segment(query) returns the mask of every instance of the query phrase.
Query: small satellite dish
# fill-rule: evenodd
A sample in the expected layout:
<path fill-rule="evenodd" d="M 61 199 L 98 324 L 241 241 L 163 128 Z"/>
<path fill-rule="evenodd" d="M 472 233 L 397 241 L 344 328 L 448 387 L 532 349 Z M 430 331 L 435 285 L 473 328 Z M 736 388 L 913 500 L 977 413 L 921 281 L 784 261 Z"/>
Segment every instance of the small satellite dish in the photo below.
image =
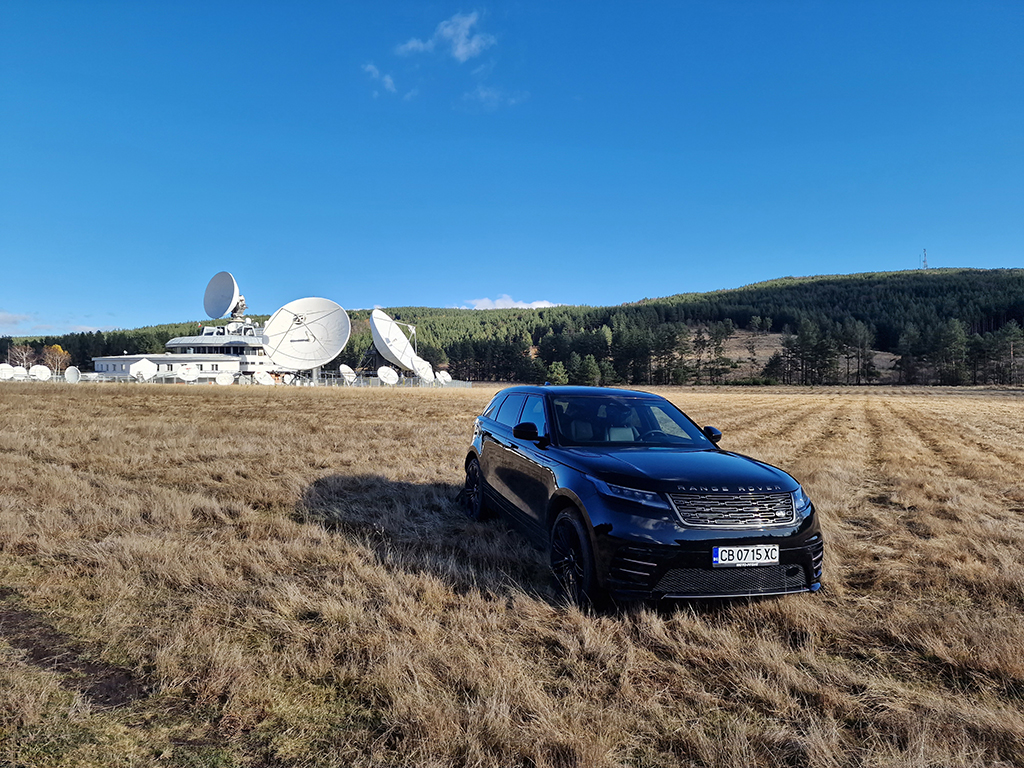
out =
<path fill-rule="evenodd" d="M 16 380 L 23 380 L 28 377 L 28 371 L 24 366 L 18 365 L 13 367 L 12 371 L 13 373 L 13 378 Z"/>
<path fill-rule="evenodd" d="M 29 377 L 37 381 L 46 381 L 51 378 L 52 372 L 46 365 L 32 365 L 28 372 Z"/>
<path fill-rule="evenodd" d="M 377 370 L 378 377 L 381 382 L 389 386 L 396 385 L 400 377 L 394 369 L 387 366 L 382 366 Z"/>
<path fill-rule="evenodd" d="M 433 370 L 429 362 L 417 356 L 413 358 L 413 367 L 416 374 L 420 379 L 429 382 L 433 382 L 435 378 Z"/>
<path fill-rule="evenodd" d="M 14 367 L 9 364 L 5 363 L 0 363 L 0 380 L 4 380 L 4 381 L 12 379 L 14 376 Z"/>
<path fill-rule="evenodd" d="M 75 366 L 70 366 L 64 370 L 64 378 L 67 383 L 72 384 L 77 384 L 81 379 L 81 371 Z"/>
<path fill-rule="evenodd" d="M 209 282 L 204 297 L 204 309 L 210 318 L 217 319 L 232 311 L 240 301 L 239 288 L 231 272 L 223 271 L 216 274 Z"/>
<path fill-rule="evenodd" d="M 295 374 L 287 373 L 282 376 L 283 383 L 287 385 L 291 385 L 296 379 Z"/>
<path fill-rule="evenodd" d="M 275 385 L 275 380 L 266 370 L 260 370 L 255 373 L 253 377 L 255 382 L 258 384 L 266 386 L 271 386 Z"/>
<path fill-rule="evenodd" d="M 441 370 L 436 373 L 437 380 L 443 385 L 446 385 L 452 381 L 452 377 L 446 370 Z"/>
<path fill-rule="evenodd" d="M 184 364 L 179 367 L 176 372 L 176 376 L 183 381 L 188 382 L 195 382 L 199 377 L 199 370 L 197 366 L 192 364 Z"/>
<path fill-rule="evenodd" d="M 129 365 L 129 375 L 136 379 L 137 381 L 144 382 L 152 380 L 156 375 L 158 371 L 158 366 L 147 358 L 143 358 Z"/>
<path fill-rule="evenodd" d="M 341 364 L 339 367 L 339 372 L 346 384 L 352 384 L 357 378 L 354 370 L 349 366 L 345 364 Z"/>
<path fill-rule="evenodd" d="M 218 373 L 215 379 L 216 384 L 223 386 L 231 385 L 234 380 L 234 376 L 229 372 L 226 371 Z"/>
<path fill-rule="evenodd" d="M 397 323 L 389 316 L 381 310 L 375 309 L 371 312 L 370 323 L 371 332 L 374 344 L 379 352 L 385 359 L 404 370 L 414 371 L 413 359 L 417 356 L 408 339 Z"/>
<path fill-rule="evenodd" d="M 333 360 L 344 348 L 350 336 L 351 328 L 349 317 L 342 307 L 329 299 L 311 297 L 295 300 L 278 309 L 264 325 L 262 343 L 271 360 L 277 367 L 298 370 L 307 370 L 319 367 Z"/>

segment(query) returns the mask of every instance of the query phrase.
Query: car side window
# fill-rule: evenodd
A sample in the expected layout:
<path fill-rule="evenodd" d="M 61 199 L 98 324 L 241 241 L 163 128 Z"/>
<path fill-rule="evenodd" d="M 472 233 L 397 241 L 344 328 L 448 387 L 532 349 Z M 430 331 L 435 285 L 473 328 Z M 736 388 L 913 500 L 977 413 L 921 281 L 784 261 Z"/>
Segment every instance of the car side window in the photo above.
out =
<path fill-rule="evenodd" d="M 483 416 L 493 419 L 494 418 L 498 408 L 505 398 L 501 394 L 493 398 L 483 413 Z"/>
<path fill-rule="evenodd" d="M 542 436 L 547 434 L 547 427 L 544 406 L 544 398 L 538 395 L 529 395 L 527 399 L 522 415 L 520 418 L 520 423 L 527 422 L 535 424 L 537 428 L 537 433 Z"/>
<path fill-rule="evenodd" d="M 516 425 L 525 400 L 525 396 L 520 394 L 512 394 L 507 397 L 497 411 L 496 420 L 500 423 L 508 426 L 512 426 Z"/>

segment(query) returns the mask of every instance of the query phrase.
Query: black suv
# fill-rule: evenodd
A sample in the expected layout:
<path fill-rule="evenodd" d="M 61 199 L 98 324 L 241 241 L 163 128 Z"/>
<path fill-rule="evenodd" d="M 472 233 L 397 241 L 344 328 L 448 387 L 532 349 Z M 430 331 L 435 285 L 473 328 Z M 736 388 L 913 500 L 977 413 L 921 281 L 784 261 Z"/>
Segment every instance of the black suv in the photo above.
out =
<path fill-rule="evenodd" d="M 799 483 L 781 469 L 717 447 L 722 434 L 712 427 L 701 428 L 665 398 L 644 392 L 590 387 L 522 386 L 501 390 L 476 420 L 473 441 L 465 460 L 466 486 L 463 496 L 469 516 L 479 520 L 491 509 L 499 511 L 550 552 L 551 569 L 567 598 L 584 605 L 605 592 L 624 599 L 687 598 L 769 595 L 818 590 L 821 585 L 823 541 L 815 509 Z"/>

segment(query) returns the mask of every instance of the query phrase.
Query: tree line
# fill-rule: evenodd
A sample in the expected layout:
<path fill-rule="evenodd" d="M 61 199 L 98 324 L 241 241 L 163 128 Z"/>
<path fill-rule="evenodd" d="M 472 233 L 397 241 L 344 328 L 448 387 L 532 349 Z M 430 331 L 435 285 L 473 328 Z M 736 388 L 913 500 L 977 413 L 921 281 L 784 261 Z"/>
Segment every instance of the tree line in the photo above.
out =
<path fill-rule="evenodd" d="M 1024 324 L 1024 270 L 963 270 L 935 270 L 781 279 L 735 289 L 699 294 L 684 294 L 612 307 L 560 306 L 541 309 L 479 310 L 403 307 L 387 310 L 394 318 L 415 325 L 418 354 L 460 379 L 617 384 L 720 383 L 724 379 L 799 384 L 863 384 L 877 380 L 874 351 L 897 354 L 896 373 L 900 382 L 948 384 L 1021 384 L 1021 328 Z M 67 350 L 75 364 L 89 370 L 92 356 L 162 352 L 168 338 L 198 334 L 198 322 L 120 331 L 98 331 L 24 340 L 36 350 L 56 344 Z M 331 365 L 345 363 L 356 368 L 372 343 L 368 310 L 349 312 L 353 330 L 348 345 Z M 748 330 L 747 355 L 729 359 L 723 350 L 738 328 Z M 781 350 L 766 360 L 757 359 L 758 337 L 781 333 Z M 14 340 L 0 338 L 0 357 Z"/>

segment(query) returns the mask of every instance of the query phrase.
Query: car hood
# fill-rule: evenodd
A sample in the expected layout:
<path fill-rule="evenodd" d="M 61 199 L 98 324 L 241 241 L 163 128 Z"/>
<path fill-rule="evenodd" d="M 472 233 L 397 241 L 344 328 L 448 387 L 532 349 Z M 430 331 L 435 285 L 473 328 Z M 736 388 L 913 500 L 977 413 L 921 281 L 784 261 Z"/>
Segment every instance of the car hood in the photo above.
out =
<path fill-rule="evenodd" d="M 596 449 L 577 447 L 563 448 L 564 455 L 578 469 L 608 482 L 661 491 L 705 491 L 770 490 L 793 491 L 798 487 L 797 482 L 784 471 L 746 456 L 719 450 L 705 450 L 691 451 L 657 447 Z"/>

